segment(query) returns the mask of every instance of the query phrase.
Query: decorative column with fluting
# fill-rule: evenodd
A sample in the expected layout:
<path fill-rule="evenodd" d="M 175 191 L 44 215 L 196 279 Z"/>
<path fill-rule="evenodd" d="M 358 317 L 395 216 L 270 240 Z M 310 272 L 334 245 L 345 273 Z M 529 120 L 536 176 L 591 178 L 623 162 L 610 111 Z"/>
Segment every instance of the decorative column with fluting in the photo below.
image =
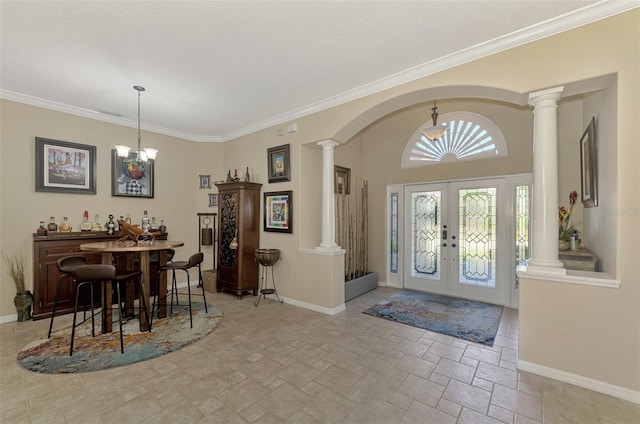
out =
<path fill-rule="evenodd" d="M 335 243 L 335 205 L 334 182 L 334 152 L 335 148 L 339 143 L 333 140 L 325 140 L 317 143 L 323 150 L 323 164 L 322 187 L 322 240 L 320 245 L 316 249 L 329 251 L 340 250 L 339 246 Z"/>
<path fill-rule="evenodd" d="M 566 274 L 563 263 L 559 260 L 558 251 L 558 161 L 557 136 L 557 102 L 561 97 L 564 87 L 562 86 L 541 91 L 530 93 L 529 98 L 529 105 L 534 106 L 533 161 L 533 210 L 532 221 L 534 230 L 532 236 L 532 255 L 528 263 L 527 271 L 551 274 Z"/>

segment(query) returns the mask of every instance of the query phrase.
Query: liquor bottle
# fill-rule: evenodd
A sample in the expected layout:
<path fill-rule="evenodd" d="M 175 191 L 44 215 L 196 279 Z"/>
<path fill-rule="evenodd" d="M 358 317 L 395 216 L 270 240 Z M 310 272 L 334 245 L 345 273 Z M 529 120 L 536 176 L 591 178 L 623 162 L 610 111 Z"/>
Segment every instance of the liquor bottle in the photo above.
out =
<path fill-rule="evenodd" d="M 84 211 L 83 219 L 80 224 L 80 230 L 84 232 L 88 232 L 92 230 L 92 225 L 90 221 L 88 219 L 89 215 L 87 210 Z"/>
<path fill-rule="evenodd" d="M 152 231 L 158 230 L 158 225 L 155 217 L 152 217 L 151 221 L 150 228 Z"/>
<path fill-rule="evenodd" d="M 248 166 L 246 167 L 245 178 L 245 182 L 250 182 L 250 176 L 248 168 Z"/>
<path fill-rule="evenodd" d="M 127 213 L 126 215 L 125 222 L 130 225 L 131 225 L 132 220 L 130 214 L 131 213 Z"/>
<path fill-rule="evenodd" d="M 164 220 L 161 220 L 159 228 L 159 230 L 161 234 L 165 234 L 167 229 L 166 228 L 166 224 L 165 226 Z"/>
<path fill-rule="evenodd" d="M 146 210 L 145 209 L 143 216 L 141 224 L 143 231 L 148 231 L 150 227 L 150 223 L 148 215 Z"/>
<path fill-rule="evenodd" d="M 60 232 L 70 232 L 72 231 L 72 227 L 70 223 L 68 221 L 68 217 L 63 217 L 63 222 L 60 224 L 59 229 Z"/>
<path fill-rule="evenodd" d="M 44 221 L 40 221 L 40 225 L 39 227 L 36 231 L 37 236 L 41 237 L 47 235 L 47 228 L 45 228 L 44 223 Z"/>
<path fill-rule="evenodd" d="M 109 218 L 105 226 L 107 230 L 107 234 L 109 235 L 113 235 L 115 232 L 115 227 L 114 216 L 111 214 L 109 214 L 108 218 Z"/>
<path fill-rule="evenodd" d="M 55 232 L 58 231 L 58 226 L 55 222 L 55 218 L 54 217 L 50 217 L 50 222 L 48 225 L 47 230 L 51 232 Z"/>
<path fill-rule="evenodd" d="M 96 213 L 94 218 L 94 222 L 92 225 L 92 231 L 95 232 L 99 232 L 103 230 L 102 224 L 100 222 L 99 215 L 100 214 Z"/>

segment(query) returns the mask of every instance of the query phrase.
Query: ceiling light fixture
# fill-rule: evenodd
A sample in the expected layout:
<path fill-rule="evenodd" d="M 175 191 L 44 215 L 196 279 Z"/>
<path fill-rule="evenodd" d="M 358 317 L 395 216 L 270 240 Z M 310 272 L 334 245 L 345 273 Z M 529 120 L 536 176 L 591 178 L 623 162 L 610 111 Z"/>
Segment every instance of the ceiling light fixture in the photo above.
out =
<path fill-rule="evenodd" d="M 446 133 L 448 128 L 446 123 L 440 124 L 442 125 L 437 125 L 438 113 L 439 108 L 436 105 L 436 100 L 434 100 L 434 107 L 430 110 L 432 110 L 431 116 L 434 124 L 430 127 L 422 131 L 422 134 L 430 140 L 434 141 L 440 138 Z"/>
<path fill-rule="evenodd" d="M 142 91 L 145 91 L 145 88 L 141 86 L 132 86 L 138 93 L 138 137 L 137 144 L 136 161 L 139 162 L 141 161 L 146 162 L 149 160 L 155 160 L 158 150 L 153 148 L 147 148 L 141 149 L 141 136 L 140 113 L 140 96 Z M 116 145 L 117 155 L 120 157 L 128 157 L 129 152 L 132 149 L 128 146 L 120 145 Z"/>

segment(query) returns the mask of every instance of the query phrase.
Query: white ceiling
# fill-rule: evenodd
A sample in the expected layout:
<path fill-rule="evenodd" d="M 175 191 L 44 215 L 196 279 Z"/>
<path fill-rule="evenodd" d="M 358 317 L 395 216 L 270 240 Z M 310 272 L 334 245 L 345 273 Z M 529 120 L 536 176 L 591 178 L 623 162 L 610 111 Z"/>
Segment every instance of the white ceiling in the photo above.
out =
<path fill-rule="evenodd" d="M 9 99 L 130 126 L 137 126 L 137 93 L 131 86 L 140 84 L 147 89 L 141 96 L 142 128 L 197 141 L 223 141 L 277 124 L 403 83 L 474 59 L 637 7 L 638 0 L 595 0 L 321 1 L 0 1 L 1 33 L 0 96 Z"/>

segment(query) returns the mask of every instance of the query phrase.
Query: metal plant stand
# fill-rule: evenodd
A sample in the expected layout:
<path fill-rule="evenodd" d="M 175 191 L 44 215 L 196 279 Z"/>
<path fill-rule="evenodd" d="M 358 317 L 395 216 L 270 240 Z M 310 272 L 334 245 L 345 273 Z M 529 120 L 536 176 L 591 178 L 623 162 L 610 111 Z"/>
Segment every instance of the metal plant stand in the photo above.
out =
<path fill-rule="evenodd" d="M 258 306 L 262 297 L 266 298 L 267 294 L 274 294 L 279 302 L 283 304 L 283 300 L 278 295 L 276 288 L 273 267 L 281 258 L 279 249 L 255 249 L 255 259 L 262 267 L 262 276 L 260 280 L 259 287 L 260 294 L 254 305 Z M 272 288 L 268 288 L 268 268 L 271 268 L 272 282 Z"/>

